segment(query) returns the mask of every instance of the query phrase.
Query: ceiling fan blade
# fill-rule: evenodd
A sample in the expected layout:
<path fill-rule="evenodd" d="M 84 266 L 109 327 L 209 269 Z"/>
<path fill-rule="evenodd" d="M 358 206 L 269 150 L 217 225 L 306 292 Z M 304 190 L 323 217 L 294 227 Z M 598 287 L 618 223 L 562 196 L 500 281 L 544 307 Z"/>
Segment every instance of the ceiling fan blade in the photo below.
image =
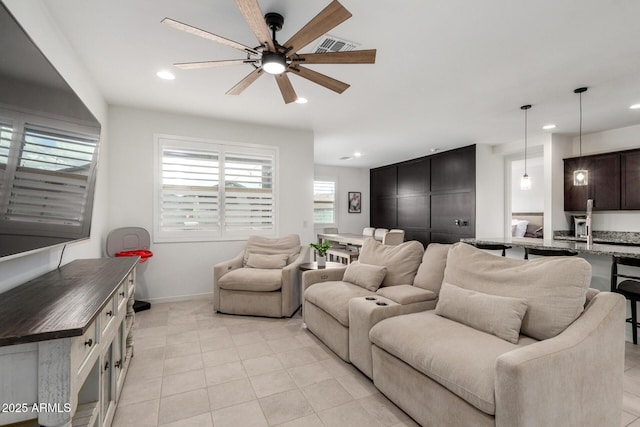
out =
<path fill-rule="evenodd" d="M 226 94 L 229 95 L 238 95 L 240 94 L 259 77 L 264 73 L 262 68 L 257 68 L 229 90 Z"/>
<path fill-rule="evenodd" d="M 319 53 L 301 54 L 295 56 L 291 59 L 296 63 L 309 64 L 375 64 L 376 50 L 374 49 L 369 50 L 363 50 L 340 52 Z"/>
<path fill-rule="evenodd" d="M 291 53 L 296 52 L 300 49 L 346 20 L 353 15 L 336 0 L 334 0 L 325 8 L 288 40 L 284 45 Z"/>
<path fill-rule="evenodd" d="M 257 0 L 236 0 L 236 4 L 248 25 L 255 35 L 258 41 L 262 45 L 267 45 L 270 51 L 275 52 L 275 46 L 271 36 L 271 34 L 265 20 L 264 15 L 261 10 Z"/>
<path fill-rule="evenodd" d="M 297 95 L 286 73 L 281 73 L 283 74 L 275 75 L 276 81 L 278 85 L 286 105 L 287 104 L 293 102 L 297 100 Z"/>
<path fill-rule="evenodd" d="M 199 62 L 177 63 L 173 65 L 178 68 L 187 70 L 192 69 L 208 68 L 222 66 L 243 64 L 248 63 L 250 64 L 259 62 L 258 60 L 250 59 L 237 59 L 233 60 L 207 61 Z"/>
<path fill-rule="evenodd" d="M 161 22 L 174 28 L 197 36 L 223 44 L 245 52 L 245 53 L 258 54 L 256 50 L 250 47 L 241 44 L 198 28 L 169 18 L 164 18 Z"/>
<path fill-rule="evenodd" d="M 350 85 L 325 75 L 304 67 L 298 66 L 288 68 L 288 71 L 307 79 L 313 82 L 325 87 L 338 93 L 344 92 Z"/>

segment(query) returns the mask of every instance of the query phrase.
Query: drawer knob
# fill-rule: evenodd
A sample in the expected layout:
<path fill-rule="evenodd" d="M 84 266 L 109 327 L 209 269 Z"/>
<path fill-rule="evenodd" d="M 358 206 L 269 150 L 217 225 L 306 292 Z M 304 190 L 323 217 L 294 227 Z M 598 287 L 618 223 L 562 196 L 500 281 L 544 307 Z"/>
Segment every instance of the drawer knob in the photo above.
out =
<path fill-rule="evenodd" d="M 125 296 L 125 292 L 123 291 L 118 294 L 123 297 Z"/>
<path fill-rule="evenodd" d="M 113 317 L 113 312 L 114 311 L 110 310 L 104 314 L 106 314 L 106 315 L 111 317 L 112 315 Z"/>
<path fill-rule="evenodd" d="M 89 339 L 83 343 L 85 344 L 83 345 L 91 347 L 93 345 L 93 341 L 91 338 Z"/>
<path fill-rule="evenodd" d="M 122 360 L 121 359 L 117 361 L 114 364 L 115 367 L 117 368 L 121 368 L 122 364 Z"/>

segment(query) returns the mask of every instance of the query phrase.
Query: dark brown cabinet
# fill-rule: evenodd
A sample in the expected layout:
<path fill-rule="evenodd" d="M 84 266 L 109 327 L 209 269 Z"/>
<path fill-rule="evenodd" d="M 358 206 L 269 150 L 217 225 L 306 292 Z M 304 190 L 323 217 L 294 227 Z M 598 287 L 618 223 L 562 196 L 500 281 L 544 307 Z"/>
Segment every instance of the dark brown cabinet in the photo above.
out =
<path fill-rule="evenodd" d="M 622 209 L 636 210 L 640 210 L 640 150 L 625 152 L 621 154 L 621 205 Z"/>
<path fill-rule="evenodd" d="M 432 242 L 448 243 L 459 241 L 461 237 L 475 237 L 475 145 L 370 170 L 371 200 L 371 212 L 370 223 L 373 227 L 405 229 L 406 240 L 417 240 L 426 245 Z"/>
<path fill-rule="evenodd" d="M 585 211 L 587 199 L 593 199 L 594 203 L 593 207 L 594 211 L 617 210 L 640 210 L 640 192 L 637 188 L 640 184 L 640 150 L 630 150 L 590 156 L 585 156 L 581 158 L 570 158 L 564 160 L 564 211 Z M 589 184 L 585 186 L 573 186 L 573 171 L 582 168 L 589 170 Z"/>

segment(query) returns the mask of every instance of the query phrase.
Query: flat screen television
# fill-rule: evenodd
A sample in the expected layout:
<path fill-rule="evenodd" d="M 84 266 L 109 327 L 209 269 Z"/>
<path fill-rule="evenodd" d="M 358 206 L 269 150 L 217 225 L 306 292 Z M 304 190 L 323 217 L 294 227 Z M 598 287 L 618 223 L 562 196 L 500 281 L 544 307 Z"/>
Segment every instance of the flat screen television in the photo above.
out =
<path fill-rule="evenodd" d="M 88 238 L 90 234 L 97 162 L 99 149 L 100 124 L 37 47 L 4 5 L 0 2 L 0 260 L 6 260 L 29 252 Z"/>

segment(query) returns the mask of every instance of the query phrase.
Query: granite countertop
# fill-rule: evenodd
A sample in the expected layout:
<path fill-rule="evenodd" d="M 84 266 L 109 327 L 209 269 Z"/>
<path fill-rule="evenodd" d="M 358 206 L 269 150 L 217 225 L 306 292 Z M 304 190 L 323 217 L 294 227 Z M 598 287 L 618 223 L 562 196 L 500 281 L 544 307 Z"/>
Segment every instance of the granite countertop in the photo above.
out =
<path fill-rule="evenodd" d="M 506 238 L 469 238 L 460 240 L 467 243 L 473 243 L 506 244 L 514 247 L 533 248 L 542 248 L 572 250 L 582 254 L 604 255 L 606 256 L 617 255 L 629 257 L 640 258 L 640 242 L 637 247 L 628 242 L 620 242 L 619 244 L 601 243 L 595 243 L 588 248 L 586 242 L 564 239 L 547 239 L 525 238 L 510 237 Z"/>
<path fill-rule="evenodd" d="M 604 243 L 620 245 L 640 245 L 640 232 L 628 232 L 606 231 L 593 231 L 593 238 L 594 243 Z M 555 230 L 553 237 L 556 240 L 564 240 L 582 242 L 586 242 L 586 238 L 576 238 L 572 232 L 568 230 Z"/>

